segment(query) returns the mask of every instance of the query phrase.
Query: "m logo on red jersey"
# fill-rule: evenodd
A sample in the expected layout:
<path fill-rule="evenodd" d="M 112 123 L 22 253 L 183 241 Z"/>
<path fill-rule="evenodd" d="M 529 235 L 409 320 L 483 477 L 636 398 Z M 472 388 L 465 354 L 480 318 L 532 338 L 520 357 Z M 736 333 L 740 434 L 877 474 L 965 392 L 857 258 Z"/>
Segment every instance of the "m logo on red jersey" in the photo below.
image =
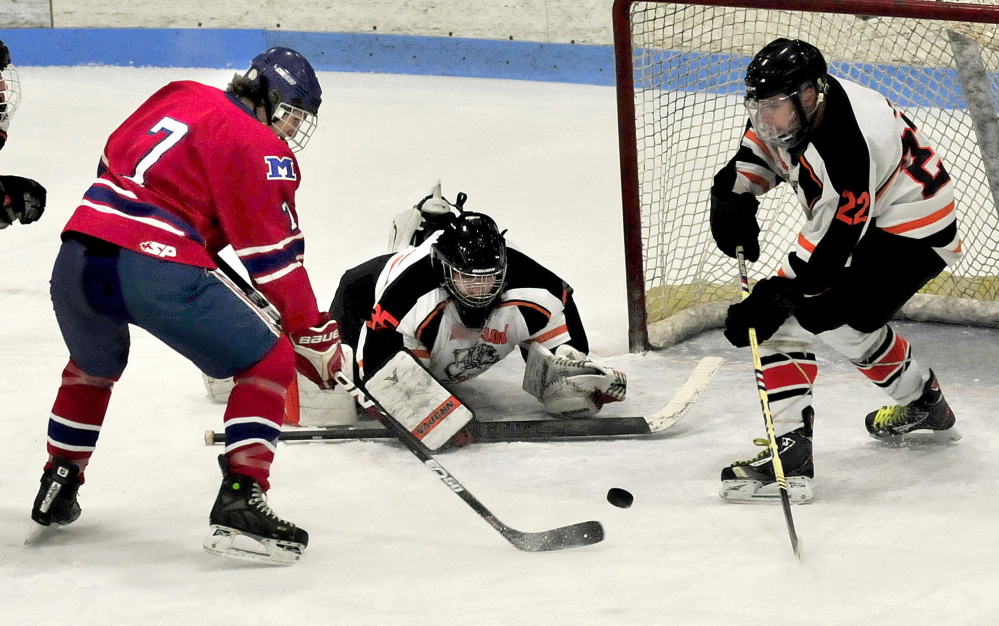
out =
<path fill-rule="evenodd" d="M 372 311 L 372 315 L 370 320 L 366 322 L 366 326 L 373 331 L 381 331 L 397 327 L 399 323 L 391 314 L 381 308 L 381 304 L 376 304 Z"/>
<path fill-rule="evenodd" d="M 294 168 L 294 160 L 290 157 L 265 156 L 264 159 L 268 169 L 267 176 L 267 180 L 286 180 L 295 181 L 297 178 Z"/>

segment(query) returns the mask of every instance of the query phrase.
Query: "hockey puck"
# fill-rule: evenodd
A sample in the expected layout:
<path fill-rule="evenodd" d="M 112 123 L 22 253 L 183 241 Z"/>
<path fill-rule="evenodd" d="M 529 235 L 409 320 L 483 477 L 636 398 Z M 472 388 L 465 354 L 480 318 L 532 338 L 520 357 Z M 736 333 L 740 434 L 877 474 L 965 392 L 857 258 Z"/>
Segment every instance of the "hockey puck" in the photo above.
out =
<path fill-rule="evenodd" d="M 607 501 L 614 506 L 621 508 L 628 508 L 634 503 L 634 496 L 626 490 L 619 488 L 611 488 L 607 494 Z"/>

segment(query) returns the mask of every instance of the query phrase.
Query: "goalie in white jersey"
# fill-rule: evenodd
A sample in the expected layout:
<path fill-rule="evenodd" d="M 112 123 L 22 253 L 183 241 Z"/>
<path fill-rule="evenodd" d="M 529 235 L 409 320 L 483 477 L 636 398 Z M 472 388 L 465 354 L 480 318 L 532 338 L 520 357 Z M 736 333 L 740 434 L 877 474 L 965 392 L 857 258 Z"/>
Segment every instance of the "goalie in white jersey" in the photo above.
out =
<path fill-rule="evenodd" d="M 606 403 L 625 399 L 626 381 L 624 374 L 596 364 L 588 358 L 588 341 L 569 287 L 562 279 L 523 253 L 508 246 L 504 236 L 489 216 L 464 210 L 465 194 L 460 194 L 453 206 L 441 196 L 439 182 L 430 196 L 395 220 L 390 247 L 398 252 L 379 256 L 345 272 L 331 306 L 330 315 L 339 322 L 344 343 L 354 349 L 359 380 L 365 382 L 402 348 L 412 353 L 441 384 L 457 383 L 478 376 L 520 347 L 527 362 L 523 388 L 542 402 L 549 413 L 561 417 L 589 416 Z M 467 443 L 465 431 L 454 442 Z"/>
<path fill-rule="evenodd" d="M 954 183 L 933 147 L 914 122 L 878 92 L 829 75 L 820 50 L 801 40 L 777 39 L 763 48 L 747 66 L 745 102 L 750 119 L 736 155 L 716 174 L 712 188 L 711 227 L 718 248 L 731 257 L 742 247 L 749 262 L 759 258 L 757 198 L 785 182 L 791 184 L 806 219 L 778 275 L 759 282 L 748 299 L 730 307 L 724 335 L 737 347 L 748 346 L 748 328 L 756 328 L 780 457 L 795 501 L 806 501 L 812 497 L 812 388 L 818 370 L 812 346 L 817 337 L 846 357 L 895 402 L 866 416 L 866 428 L 875 439 L 944 442 L 958 440 L 954 418 L 933 372 L 913 359 L 909 344 L 887 322 L 915 292 L 963 254 L 954 207 Z M 775 481 L 769 449 L 750 459 L 722 469 L 722 496 L 736 501 L 765 497 L 760 488 Z"/>

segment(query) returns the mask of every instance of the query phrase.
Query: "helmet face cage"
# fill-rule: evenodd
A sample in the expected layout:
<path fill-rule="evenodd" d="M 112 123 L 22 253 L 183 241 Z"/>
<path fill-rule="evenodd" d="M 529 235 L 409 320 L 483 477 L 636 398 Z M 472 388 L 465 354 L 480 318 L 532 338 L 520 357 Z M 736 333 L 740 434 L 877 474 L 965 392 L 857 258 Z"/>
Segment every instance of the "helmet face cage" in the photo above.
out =
<path fill-rule="evenodd" d="M 275 108 L 270 124 L 277 135 L 288 143 L 293 152 L 299 152 L 304 148 L 315 129 L 318 121 L 316 116 L 301 108 L 293 106 L 285 102 L 280 102 Z"/>
<path fill-rule="evenodd" d="M 446 259 L 440 258 L 444 269 L 445 287 L 448 292 L 463 304 L 473 308 L 481 308 L 489 306 L 502 292 L 505 282 L 506 267 L 469 272 L 462 270 L 451 264 Z"/>
<path fill-rule="evenodd" d="M 11 64 L 9 64 L 0 71 L 0 131 L 6 132 L 9 126 L 10 120 L 16 110 L 21 98 L 19 77 L 16 68 Z"/>
<path fill-rule="evenodd" d="M 804 109 L 801 98 L 801 91 L 808 85 L 803 85 L 800 89 L 789 95 L 777 95 L 761 100 L 746 98 L 745 105 L 757 136 L 763 140 L 790 149 L 802 141 L 808 129 L 807 124 L 802 124 L 802 118 L 811 122 L 811 117 Z"/>
<path fill-rule="evenodd" d="M 253 91 L 259 94 L 259 100 L 265 105 L 270 123 L 276 134 L 288 143 L 292 150 L 296 152 L 303 149 L 317 126 L 322 91 L 312 66 L 300 53 L 287 48 L 277 47 L 268 50 L 254 58 L 245 76 Z"/>
<path fill-rule="evenodd" d="M 458 304 L 475 309 L 483 309 L 490 306 L 504 290 L 507 267 L 506 245 L 502 235 L 491 218 L 479 213 L 466 212 L 457 217 L 441 235 L 433 247 L 433 258 L 440 263 L 443 274 L 443 286 L 457 300 Z"/>

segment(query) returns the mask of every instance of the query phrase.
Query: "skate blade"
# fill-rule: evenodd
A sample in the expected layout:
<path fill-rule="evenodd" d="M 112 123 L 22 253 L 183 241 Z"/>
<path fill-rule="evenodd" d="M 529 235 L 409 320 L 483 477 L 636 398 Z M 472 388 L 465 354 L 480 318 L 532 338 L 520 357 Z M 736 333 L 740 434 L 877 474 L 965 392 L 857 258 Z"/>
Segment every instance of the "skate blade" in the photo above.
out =
<path fill-rule="evenodd" d="M 286 566 L 294 564 L 301 559 L 305 546 L 299 543 L 259 537 L 240 532 L 233 529 L 212 525 L 213 533 L 204 541 L 203 546 L 207 552 L 220 556 L 228 558 L 264 564 Z"/>
<path fill-rule="evenodd" d="M 888 445 L 899 447 L 935 445 L 946 445 L 960 440 L 962 437 L 955 427 L 944 430 L 922 430 L 912 431 L 900 436 L 893 436 L 879 437 L 872 435 L 873 438 Z"/>
<path fill-rule="evenodd" d="M 719 495 L 727 501 L 737 503 L 756 503 L 779 502 L 781 498 L 779 485 L 775 482 L 767 483 L 758 480 L 746 479 L 723 480 Z M 810 477 L 796 476 L 786 478 L 789 502 L 793 504 L 806 504 L 812 500 L 813 494 Z"/>
<path fill-rule="evenodd" d="M 24 540 L 24 545 L 37 545 L 44 542 L 46 538 L 54 532 L 54 525 L 45 526 L 32 521 L 31 526 Z"/>

